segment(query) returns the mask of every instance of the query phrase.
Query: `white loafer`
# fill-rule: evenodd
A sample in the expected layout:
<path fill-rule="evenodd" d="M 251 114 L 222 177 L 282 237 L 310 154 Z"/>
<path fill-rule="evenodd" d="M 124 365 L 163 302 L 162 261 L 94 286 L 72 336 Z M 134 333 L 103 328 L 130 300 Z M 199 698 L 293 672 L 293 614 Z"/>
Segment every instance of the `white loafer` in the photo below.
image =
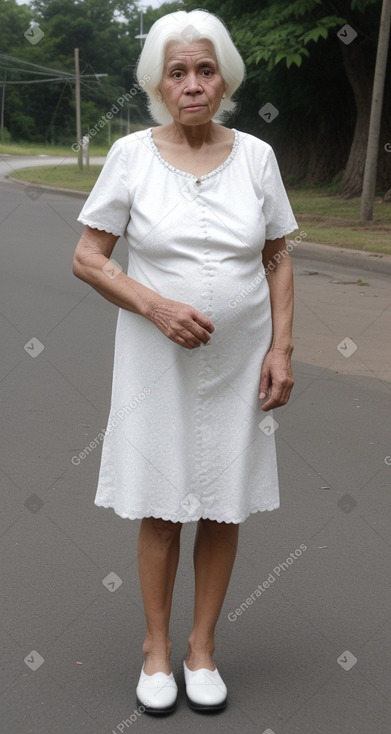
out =
<path fill-rule="evenodd" d="M 162 672 L 158 672 L 152 675 L 147 675 L 144 671 L 144 664 L 143 664 L 138 684 L 136 690 L 137 703 L 139 707 L 143 707 L 147 713 L 158 714 L 170 713 L 175 710 L 178 688 L 172 672 L 168 675 Z"/>
<path fill-rule="evenodd" d="M 204 668 L 194 671 L 189 670 L 184 660 L 183 664 L 187 698 L 190 707 L 196 710 L 217 710 L 225 707 L 227 700 L 227 688 L 217 669 L 212 671 Z"/>

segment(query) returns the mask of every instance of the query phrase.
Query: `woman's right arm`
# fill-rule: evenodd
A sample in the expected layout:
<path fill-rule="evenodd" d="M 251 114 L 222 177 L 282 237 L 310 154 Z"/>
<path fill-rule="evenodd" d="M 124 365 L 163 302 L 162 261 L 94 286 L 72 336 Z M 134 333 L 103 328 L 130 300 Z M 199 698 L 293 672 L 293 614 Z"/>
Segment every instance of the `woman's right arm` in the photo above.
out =
<path fill-rule="evenodd" d="M 153 307 L 153 302 L 158 299 L 158 294 L 127 276 L 124 272 L 120 272 L 113 278 L 108 276 L 108 271 L 103 269 L 108 263 L 115 245 L 119 237 L 110 233 L 86 226 L 75 250 L 73 261 L 73 274 L 90 285 L 108 300 L 118 306 L 146 317 Z"/>
<path fill-rule="evenodd" d="M 109 277 L 108 270 L 103 267 L 108 264 L 112 252 L 119 237 L 110 233 L 86 226 L 76 248 L 73 259 L 73 274 L 87 283 L 108 300 L 119 307 L 145 317 L 151 321 L 170 339 L 181 346 L 191 349 L 209 341 L 210 335 L 214 329 L 212 322 L 205 316 L 189 305 L 167 299 L 130 277 L 122 271 L 113 277 Z"/>

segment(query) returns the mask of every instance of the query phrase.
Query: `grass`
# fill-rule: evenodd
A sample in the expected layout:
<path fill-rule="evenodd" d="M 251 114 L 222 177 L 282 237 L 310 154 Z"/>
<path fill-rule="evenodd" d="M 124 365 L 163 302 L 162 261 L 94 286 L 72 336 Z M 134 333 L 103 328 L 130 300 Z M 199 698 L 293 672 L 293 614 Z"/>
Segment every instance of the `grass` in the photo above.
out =
<path fill-rule="evenodd" d="M 289 189 L 288 193 L 291 204 L 300 228 L 307 233 L 306 240 L 322 244 L 385 254 L 391 254 L 391 203 L 384 203 L 381 198 L 375 198 L 373 222 L 360 226 L 360 198 L 346 200 L 331 192 L 328 186 L 310 189 Z"/>
<path fill-rule="evenodd" d="M 379 197 L 375 201 L 373 222 L 365 226 L 360 225 L 360 198 L 345 200 L 335 194 L 335 190 L 328 187 L 319 187 L 315 188 L 287 188 L 292 207 L 299 225 L 299 229 L 306 232 L 305 241 L 334 246 L 386 254 L 391 254 L 391 203 L 383 203 Z M 25 181 L 89 192 L 94 184 L 102 166 L 90 166 L 89 170 L 79 171 L 76 165 L 68 165 L 52 167 L 48 166 L 19 170 L 13 173 L 13 177 Z"/>
<path fill-rule="evenodd" d="M 43 166 L 16 170 L 12 174 L 12 178 L 37 184 L 44 184 L 50 186 L 88 192 L 91 190 L 101 170 L 102 165 L 90 165 L 88 171 L 84 168 L 81 172 L 76 165 L 70 164 L 65 165 L 49 166 Z"/>

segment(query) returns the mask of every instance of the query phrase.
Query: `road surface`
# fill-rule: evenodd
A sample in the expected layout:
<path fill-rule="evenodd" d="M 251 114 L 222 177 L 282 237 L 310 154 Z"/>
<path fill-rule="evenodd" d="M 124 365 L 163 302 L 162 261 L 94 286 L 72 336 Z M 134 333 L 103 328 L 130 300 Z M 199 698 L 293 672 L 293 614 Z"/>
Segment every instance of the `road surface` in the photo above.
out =
<path fill-rule="evenodd" d="M 274 412 L 281 490 L 281 509 L 252 515 L 241 525 L 238 555 L 217 630 L 215 660 L 228 688 L 228 709 L 214 717 L 191 712 L 185 701 L 182 667 L 192 620 L 193 588 L 192 552 L 195 524 L 183 525 L 181 553 L 172 611 L 173 670 L 180 690 L 176 714 L 156 720 L 138 711 L 134 692 L 141 668 L 144 621 L 137 571 L 137 521 L 127 521 L 93 504 L 99 467 L 100 447 L 75 460 L 106 425 L 110 399 L 116 308 L 71 274 L 72 256 L 82 228 L 76 221 L 84 198 L 29 190 L 1 182 L 0 232 L 2 245 L 0 320 L 3 347 L 0 371 L 0 388 L 3 407 L 1 553 L 2 563 L 1 678 L 3 731 L 21 734 L 107 734 L 127 731 L 169 733 L 209 731 L 233 734 L 368 734 L 389 734 L 391 717 L 391 585 L 390 578 L 391 544 L 391 384 L 390 361 L 391 294 L 390 277 L 294 257 L 296 297 L 294 371 L 296 380 L 290 403 Z M 120 239 L 114 251 L 115 260 L 126 267 L 126 244 Z"/>
<path fill-rule="evenodd" d="M 73 154 L 65 157 L 43 155 L 27 156 L 16 156 L 0 155 L 0 181 L 7 181 L 7 178 L 19 169 L 44 166 L 49 166 L 47 167 L 69 164 L 77 164 L 78 159 Z M 103 164 L 106 158 L 104 157 L 90 157 L 90 164 Z"/>

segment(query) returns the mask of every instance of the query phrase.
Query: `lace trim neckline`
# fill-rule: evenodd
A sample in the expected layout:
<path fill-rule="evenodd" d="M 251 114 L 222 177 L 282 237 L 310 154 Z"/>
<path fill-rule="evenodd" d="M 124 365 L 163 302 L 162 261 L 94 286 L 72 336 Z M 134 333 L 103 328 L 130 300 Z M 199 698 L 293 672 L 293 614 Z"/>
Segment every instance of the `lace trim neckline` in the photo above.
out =
<path fill-rule="evenodd" d="M 233 128 L 232 129 L 234 133 L 234 139 L 231 151 L 228 157 L 215 169 L 201 176 L 196 176 L 196 175 L 177 168 L 164 159 L 161 154 L 153 139 L 152 130 L 154 128 L 150 127 L 148 133 L 149 138 L 153 152 L 162 164 L 167 168 L 173 172 L 198 181 L 202 181 L 218 173 L 226 167 L 232 160 L 235 156 L 239 142 L 239 134 L 237 130 Z"/>

